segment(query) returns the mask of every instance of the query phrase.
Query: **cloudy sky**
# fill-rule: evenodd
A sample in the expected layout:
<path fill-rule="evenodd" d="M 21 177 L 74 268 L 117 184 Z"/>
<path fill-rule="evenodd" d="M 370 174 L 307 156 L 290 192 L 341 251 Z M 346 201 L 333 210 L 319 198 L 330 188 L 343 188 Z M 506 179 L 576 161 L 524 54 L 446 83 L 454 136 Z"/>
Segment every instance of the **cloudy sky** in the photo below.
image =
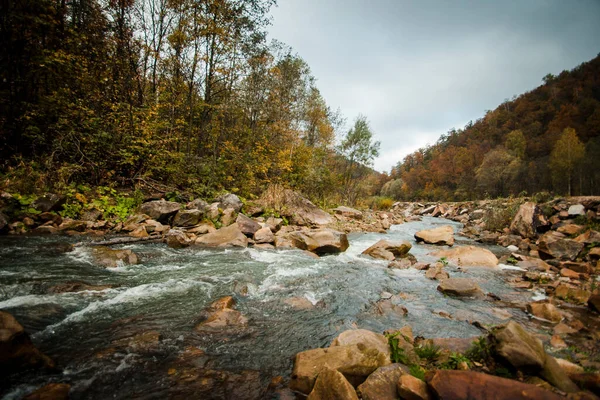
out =
<path fill-rule="evenodd" d="M 505 99 L 537 87 L 547 73 L 557 74 L 595 57 L 600 51 L 600 0 L 282 0 L 278 0 L 279 5 L 272 10 L 273 24 L 270 28 L 270 36 L 289 45 L 308 63 L 326 102 L 334 109 L 340 108 L 349 126 L 357 115 L 364 114 L 369 120 L 376 139 L 381 141 L 381 155 L 374 163 L 377 170 L 387 171 L 407 154 L 437 139 L 451 128 L 461 128 L 469 121 L 482 117 L 486 110 L 493 109 Z"/>

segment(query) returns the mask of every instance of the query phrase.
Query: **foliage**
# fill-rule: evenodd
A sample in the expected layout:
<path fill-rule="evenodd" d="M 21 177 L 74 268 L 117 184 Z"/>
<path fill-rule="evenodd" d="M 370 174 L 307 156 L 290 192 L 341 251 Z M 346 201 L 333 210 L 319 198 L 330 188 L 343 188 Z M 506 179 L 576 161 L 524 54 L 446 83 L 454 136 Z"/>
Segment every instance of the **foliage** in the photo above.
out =
<path fill-rule="evenodd" d="M 567 182 L 567 194 L 572 195 L 572 182 L 575 169 L 580 166 L 585 154 L 585 147 L 578 137 L 575 129 L 569 127 L 565 128 L 560 138 L 555 144 L 550 157 L 549 166 L 552 172 L 552 176 L 555 188 L 559 188 L 564 187 L 562 183 Z"/>
<path fill-rule="evenodd" d="M 468 365 L 472 364 L 471 363 L 470 359 L 466 356 L 460 353 L 454 352 L 452 352 L 449 356 L 448 360 L 440 365 L 441 370 L 442 369 L 449 369 L 453 370 L 458 369 L 459 365 L 464 362 Z"/>
<path fill-rule="evenodd" d="M 447 259 L 447 257 L 441 257 L 437 262 L 441 263 L 444 267 L 448 265 L 449 263 Z"/>
<path fill-rule="evenodd" d="M 518 263 L 518 260 L 511 255 L 512 256 L 508 257 L 506 261 L 508 264 L 515 265 Z"/>
<path fill-rule="evenodd" d="M 375 196 L 370 198 L 367 201 L 369 208 L 375 210 L 390 210 L 393 204 L 394 204 L 394 199 L 387 197 Z"/>
<path fill-rule="evenodd" d="M 509 226 L 517 213 L 520 206 L 520 201 L 509 201 L 508 203 L 499 207 L 493 207 L 487 210 L 486 211 L 483 218 L 486 229 L 492 231 L 502 231 L 505 227 Z"/>
<path fill-rule="evenodd" d="M 435 360 L 440 356 L 441 352 L 440 348 L 433 344 L 428 343 L 424 345 L 415 347 L 415 351 L 417 355 L 421 358 L 431 362 Z"/>
<path fill-rule="evenodd" d="M 487 337 L 483 336 L 473 342 L 470 348 L 465 352 L 465 356 L 472 361 L 485 363 L 492 358 L 492 354 L 490 346 Z"/>
<path fill-rule="evenodd" d="M 410 364 L 408 357 L 405 352 L 403 348 L 399 346 L 400 340 L 397 336 L 402 334 L 399 332 L 394 333 L 386 335 L 388 342 L 390 346 L 391 354 L 391 361 L 394 363 L 401 363 L 406 365 Z"/>
<path fill-rule="evenodd" d="M 421 366 L 414 364 L 416 365 L 411 365 L 409 368 L 409 374 L 423 381 L 425 381 L 425 375 L 427 371 L 423 368 Z"/>

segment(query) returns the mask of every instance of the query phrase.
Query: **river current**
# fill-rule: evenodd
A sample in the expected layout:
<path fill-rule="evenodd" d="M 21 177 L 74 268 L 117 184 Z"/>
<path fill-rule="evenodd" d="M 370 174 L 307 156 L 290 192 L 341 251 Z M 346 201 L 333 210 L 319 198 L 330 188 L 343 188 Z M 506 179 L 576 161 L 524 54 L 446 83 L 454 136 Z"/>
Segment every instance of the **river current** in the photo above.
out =
<path fill-rule="evenodd" d="M 429 254 L 440 247 L 414 243 L 415 231 L 451 224 L 458 233 L 461 225 L 447 220 L 425 217 L 422 221 L 393 226 L 387 234 L 349 234 L 350 248 L 344 253 L 315 259 L 298 250 L 211 250 L 198 248 L 172 249 L 163 244 L 136 244 L 116 247 L 131 249 L 139 255 L 141 264 L 107 269 L 94 264 L 89 246 L 77 246 L 74 251 L 64 253 L 60 248 L 65 242 L 74 243 L 83 239 L 60 237 L 0 237 L 0 309 L 12 313 L 30 334 L 36 346 L 56 361 L 60 373 L 29 373 L 15 378 L 2 394 L 5 399 L 16 399 L 49 382 L 70 382 L 72 398 L 165 398 L 170 396 L 174 384 L 170 374 L 177 369 L 177 357 L 191 349 L 203 355 L 194 362 L 199 367 L 232 372 L 253 371 L 264 388 L 274 376 L 289 377 L 296 352 L 318 347 L 327 347 L 340 332 L 358 327 L 378 331 L 410 325 L 416 335 L 427 337 L 469 337 L 482 334 L 471 322 L 496 325 L 509 317 L 526 321 L 526 313 L 516 308 L 500 308 L 488 299 L 459 299 L 445 296 L 436 290 L 438 282 L 425 278 L 424 271 L 387 269 L 387 262 L 374 260 L 359 254 L 380 239 L 411 241 L 411 252 L 419 261 L 432 262 L 437 259 Z M 206 335 L 194 331 L 202 310 L 215 299 L 232 294 L 237 301 L 237 308 L 249 321 L 248 328 L 233 335 Z M 473 268 L 462 271 L 449 265 L 450 277 L 471 277 L 487 292 L 491 292 L 503 300 L 523 302 L 531 299 L 536 293 L 511 288 L 505 281 L 518 270 Z M 408 311 L 407 315 L 377 313 L 375 304 L 385 292 L 401 295 L 401 303 Z M 95 285 L 112 285 L 106 290 L 51 294 L 50 287 L 70 281 L 81 281 Z M 120 341 L 146 332 L 158 332 L 161 338 L 149 348 L 119 347 Z M 284 301 L 293 297 L 304 298 L 315 306 L 308 309 L 296 309 Z M 475 243 L 456 234 L 457 246 Z M 498 255 L 506 254 L 505 248 L 487 247 Z M 178 395 L 185 394 L 185 386 L 178 385 Z M 440 311 L 450 314 L 452 319 L 440 315 Z"/>

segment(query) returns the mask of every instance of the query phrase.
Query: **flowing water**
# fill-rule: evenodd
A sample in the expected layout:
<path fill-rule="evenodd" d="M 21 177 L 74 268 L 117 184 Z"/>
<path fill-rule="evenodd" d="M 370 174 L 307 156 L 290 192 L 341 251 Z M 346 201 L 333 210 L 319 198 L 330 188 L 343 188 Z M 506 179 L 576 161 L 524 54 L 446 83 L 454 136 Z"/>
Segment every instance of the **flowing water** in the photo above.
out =
<path fill-rule="evenodd" d="M 185 384 L 175 381 L 181 355 L 195 348 L 199 355 L 194 361 L 196 367 L 240 373 L 249 370 L 256 371 L 252 377 L 264 388 L 273 376 L 290 376 L 293 354 L 307 349 L 327 346 L 341 331 L 358 327 L 380 332 L 410 324 L 416 335 L 427 337 L 472 337 L 482 332 L 467 321 L 492 324 L 501 322 L 507 315 L 524 320 L 528 317 L 516 308 L 499 310 L 492 300 L 458 299 L 442 295 L 436 290 L 438 282 L 425 278 L 424 271 L 387 269 L 387 263 L 360 256 L 362 251 L 380 239 L 408 240 L 413 243 L 412 253 L 419 261 L 430 262 L 437 260 L 431 253 L 440 247 L 414 244 L 413 234 L 419 230 L 449 224 L 459 231 L 461 225 L 444 219 L 425 218 L 421 221 L 392 226 L 388 234 L 349 234 L 350 248 L 344 253 L 315 259 L 299 250 L 212 250 L 193 248 L 174 250 L 163 244 L 146 244 L 119 246 L 133 250 L 140 256 L 141 264 L 107 269 L 94 265 L 89 246 L 78 246 L 73 252 L 63 253 L 60 245 L 74 239 L 59 237 L 0 237 L 0 309 L 12 313 L 32 336 L 33 342 L 62 368 L 62 372 L 27 374 L 13 378 L 4 398 L 17 398 L 50 381 L 71 383 L 73 398 L 170 398 L 175 384 L 181 398 L 186 396 Z M 249 319 L 249 328 L 229 335 L 208 335 L 194 332 L 202 311 L 211 301 L 227 295 L 235 295 L 238 310 Z M 471 277 L 487 292 L 493 293 L 504 300 L 527 301 L 534 293 L 515 290 L 505 283 L 512 270 L 475 268 L 462 271 L 450 266 L 446 268 L 451 276 Z M 408 315 L 381 315 L 374 310 L 382 292 L 402 293 L 401 304 L 408 309 Z M 71 281 L 83 281 L 90 284 L 114 286 L 101 291 L 51 294 L 49 287 Z M 119 340 L 149 331 L 160 332 L 160 340 L 149 348 L 119 347 Z M 292 297 L 303 297 L 316 306 L 310 309 L 296 309 L 283 301 Z M 474 243 L 457 235 L 457 245 Z M 500 256 L 505 249 L 497 247 L 487 247 Z M 450 314 L 452 319 L 439 316 L 440 310 Z"/>

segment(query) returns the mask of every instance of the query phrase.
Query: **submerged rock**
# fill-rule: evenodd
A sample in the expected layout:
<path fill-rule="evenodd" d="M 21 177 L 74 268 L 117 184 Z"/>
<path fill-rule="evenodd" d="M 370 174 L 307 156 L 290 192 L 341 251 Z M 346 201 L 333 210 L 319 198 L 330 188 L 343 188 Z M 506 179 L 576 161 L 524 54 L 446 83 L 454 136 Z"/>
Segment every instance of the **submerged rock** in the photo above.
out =
<path fill-rule="evenodd" d="M 424 242 L 429 244 L 440 245 L 444 245 L 453 246 L 454 242 L 454 231 L 452 227 L 448 225 L 449 226 L 441 226 L 433 229 L 427 230 L 423 230 L 416 232 L 414 236 L 417 242 Z"/>
<path fill-rule="evenodd" d="M 92 255 L 96 262 L 104 267 L 113 268 L 117 267 L 121 263 L 130 265 L 139 264 L 139 258 L 132 250 L 128 249 L 119 250 L 111 249 L 107 247 L 101 246 L 97 246 L 92 249 Z"/>
<path fill-rule="evenodd" d="M 434 256 L 439 257 L 445 257 L 451 262 L 459 266 L 470 267 L 495 267 L 498 263 L 497 257 L 490 251 L 486 249 L 474 246 L 463 246 L 451 249 L 443 250 L 433 253 Z"/>
<path fill-rule="evenodd" d="M 67 282 L 50 287 L 48 291 L 50 293 L 66 293 L 70 292 L 91 291 L 100 291 L 108 289 L 114 287 L 114 285 L 91 285 L 85 282 L 77 281 L 72 282 Z"/>
<path fill-rule="evenodd" d="M 230 296 L 226 296 L 215 301 L 206 308 L 202 314 L 202 316 L 207 318 L 205 320 L 196 325 L 195 330 L 200 333 L 229 333 L 236 332 L 247 327 L 248 323 L 248 319 L 239 312 L 233 308 L 235 305 L 235 300 Z"/>
<path fill-rule="evenodd" d="M 389 261 L 406 256 L 412 247 L 410 243 L 406 241 L 398 241 L 394 242 L 382 239 L 377 242 L 362 252 L 363 255 L 368 255 L 374 258 L 387 260 Z"/>
<path fill-rule="evenodd" d="M 64 383 L 49 383 L 30 394 L 24 397 L 23 400 L 65 400 L 69 398 L 69 394 L 71 385 Z"/>
<path fill-rule="evenodd" d="M 33 344 L 29 336 L 17 320 L 10 314 L 0 310 L 0 376 L 4 377 L 14 373 L 30 369 L 46 368 L 53 369 L 55 366 L 54 362 L 47 356 L 40 352 Z"/>

